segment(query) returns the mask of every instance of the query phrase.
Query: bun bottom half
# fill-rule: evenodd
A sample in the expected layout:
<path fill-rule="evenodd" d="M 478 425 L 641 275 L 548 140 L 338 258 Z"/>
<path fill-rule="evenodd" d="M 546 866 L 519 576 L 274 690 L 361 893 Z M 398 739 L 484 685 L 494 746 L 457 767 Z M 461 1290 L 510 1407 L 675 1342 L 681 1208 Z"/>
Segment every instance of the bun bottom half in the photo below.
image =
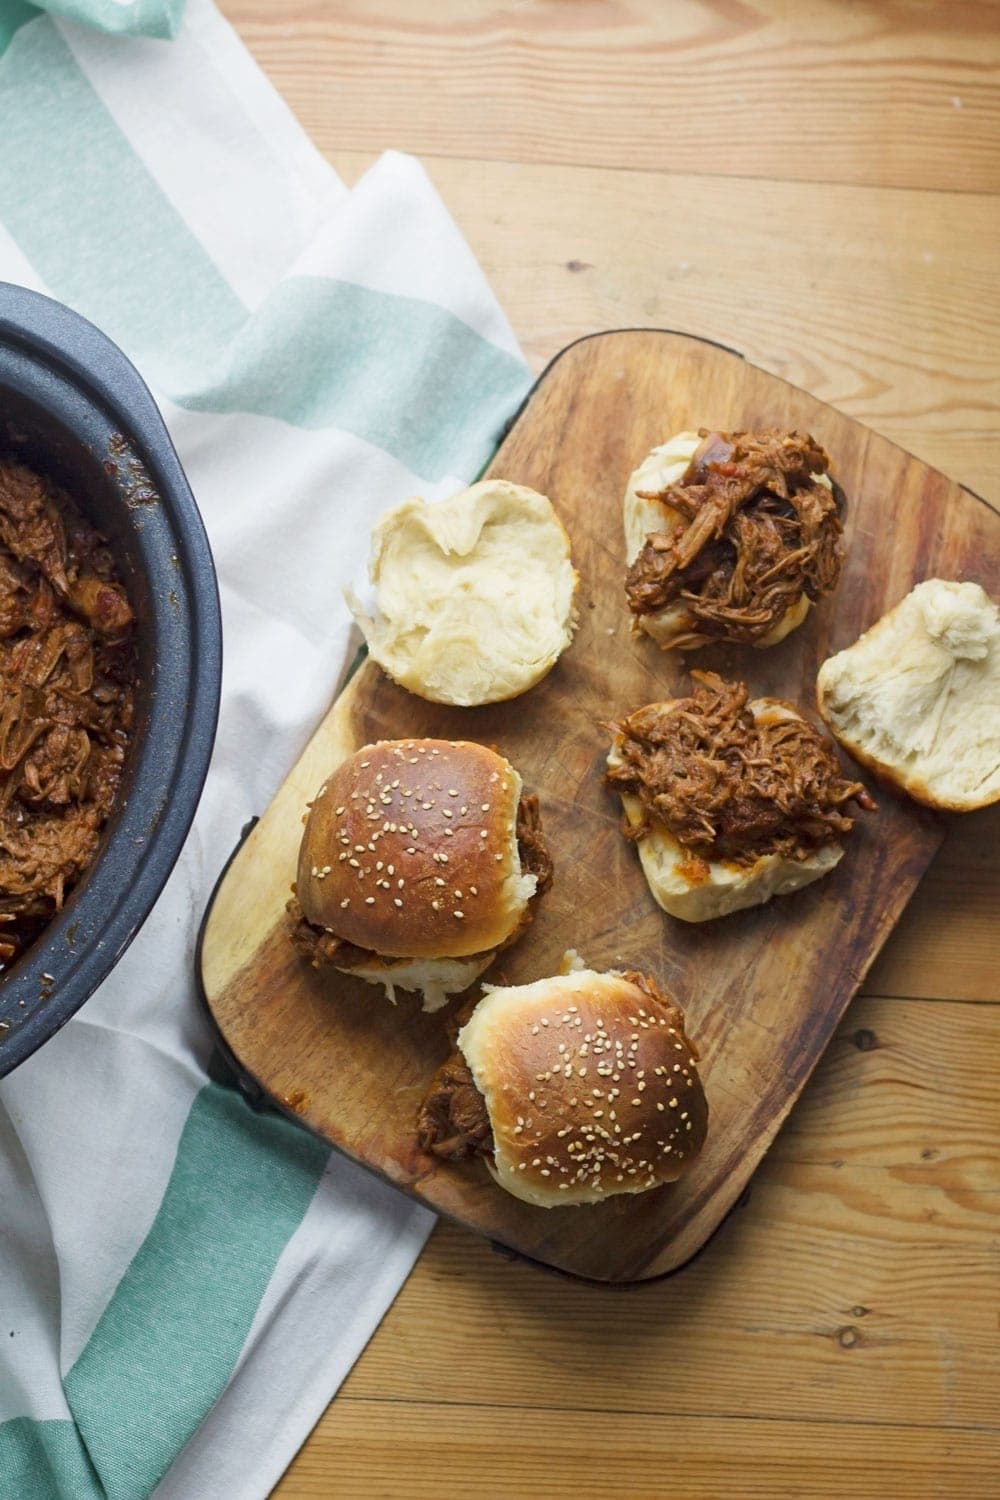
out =
<path fill-rule="evenodd" d="M 495 950 L 465 958 L 433 959 L 383 958 L 375 954 L 368 955 L 365 961 L 354 966 L 332 965 L 341 973 L 384 988 L 386 998 L 392 1003 L 396 1003 L 396 990 L 415 991 L 422 995 L 424 1012 L 434 1012 L 444 1007 L 452 996 L 465 990 L 488 968 L 496 956 Z"/>
<path fill-rule="evenodd" d="M 676 509 L 658 499 L 644 497 L 639 491 L 660 492 L 681 481 L 702 440 L 698 432 L 684 430 L 652 450 L 630 476 L 623 502 L 623 518 L 627 563 L 631 564 L 640 553 L 648 537 L 656 532 L 670 532 L 684 527 L 684 519 Z M 637 628 L 654 640 L 661 649 L 695 650 L 717 641 L 718 637 L 698 634 L 698 622 L 679 601 L 660 610 L 639 616 L 636 620 Z M 765 635 L 752 642 L 754 649 L 766 649 L 779 643 L 806 619 L 813 602 L 802 592 Z M 828 483 L 826 476 L 818 476 L 821 482 Z"/>
<path fill-rule="evenodd" d="M 679 920 L 695 923 L 721 917 L 746 908 L 766 904 L 773 896 L 791 894 L 830 873 L 843 857 L 843 846 L 834 840 L 802 859 L 780 854 L 764 854 L 747 866 L 730 860 L 710 860 L 680 842 L 665 824 L 655 823 L 635 839 L 640 863 L 650 891 L 660 908 Z M 791 706 L 778 700 L 758 699 L 747 705 L 756 718 L 800 718 Z M 636 831 L 647 821 L 639 797 L 623 790 L 619 795 L 628 827 Z M 617 744 L 613 744 L 606 761 L 611 770 L 622 764 Z"/>
<path fill-rule="evenodd" d="M 829 844 L 802 861 L 775 854 L 760 856 L 750 867 L 726 861 L 706 861 L 682 844 L 662 825 L 652 828 L 637 841 L 639 860 L 649 888 L 658 905 L 673 917 L 693 924 L 766 903 L 774 896 L 789 894 L 814 882 L 833 870 L 844 854 L 841 844 Z M 640 828 L 644 818 L 639 798 L 627 793 L 620 796 L 629 827 Z"/>

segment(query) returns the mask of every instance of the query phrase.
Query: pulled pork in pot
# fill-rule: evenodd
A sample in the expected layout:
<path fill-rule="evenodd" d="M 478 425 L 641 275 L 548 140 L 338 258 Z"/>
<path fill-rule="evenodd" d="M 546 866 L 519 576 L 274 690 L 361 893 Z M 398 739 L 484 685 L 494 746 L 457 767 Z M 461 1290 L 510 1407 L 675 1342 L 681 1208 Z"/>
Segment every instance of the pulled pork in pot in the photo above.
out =
<path fill-rule="evenodd" d="M 606 775 L 612 785 L 639 798 L 646 821 L 629 835 L 640 839 L 652 823 L 663 823 L 680 843 L 702 857 L 748 866 L 765 854 L 804 859 L 854 826 L 849 803 L 871 810 L 875 804 L 859 782 L 845 780 L 833 746 L 809 723 L 798 717 L 780 717 L 780 711 L 755 716 L 748 706 L 748 689 L 744 684 L 726 682 L 710 672 L 693 672 L 698 685 L 689 697 L 643 707 L 622 721 L 609 724 L 622 762 Z"/>
<path fill-rule="evenodd" d="M 119 784 L 132 722 L 135 664 L 131 638 L 132 612 L 101 537 L 79 516 L 65 493 L 20 463 L 0 460 L 0 970 L 14 961 L 62 905 L 66 893 L 91 863 Z"/>
<path fill-rule="evenodd" d="M 658 500 L 675 510 L 681 518 L 676 529 L 651 533 L 625 576 L 630 610 L 639 617 L 678 604 L 691 627 L 670 644 L 694 644 L 709 638 L 752 644 L 769 634 L 803 595 L 813 601 L 835 588 L 842 564 L 840 516 L 832 489 L 816 477 L 828 472 L 829 460 L 824 450 L 807 435 L 767 430 L 755 433 L 710 433 L 702 430 L 703 440 L 680 481 L 660 492 L 640 491 L 640 498 Z"/>

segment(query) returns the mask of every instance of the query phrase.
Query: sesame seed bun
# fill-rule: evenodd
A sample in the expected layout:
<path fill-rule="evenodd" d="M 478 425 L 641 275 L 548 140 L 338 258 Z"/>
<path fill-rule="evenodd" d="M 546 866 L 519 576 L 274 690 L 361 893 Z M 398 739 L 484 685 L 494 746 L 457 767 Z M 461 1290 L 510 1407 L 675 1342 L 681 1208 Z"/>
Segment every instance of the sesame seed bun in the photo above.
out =
<path fill-rule="evenodd" d="M 493 1173 L 500 1187 L 541 1208 L 594 1202 L 616 1194 L 642 1192 L 677 1179 L 701 1148 L 707 1131 L 708 1107 L 680 1009 L 639 974 L 582 970 L 517 987 L 484 986 L 485 996 L 458 1035 L 458 1045 L 486 1102 L 494 1139 Z"/>
<path fill-rule="evenodd" d="M 305 921 L 372 955 L 415 960 L 452 959 L 480 955 L 484 969 L 493 953 L 521 924 L 537 878 L 522 873 L 516 831 L 522 778 L 507 760 L 481 745 L 460 741 L 413 739 L 382 742 L 360 750 L 331 773 L 311 805 L 300 849 L 296 891 Z"/>

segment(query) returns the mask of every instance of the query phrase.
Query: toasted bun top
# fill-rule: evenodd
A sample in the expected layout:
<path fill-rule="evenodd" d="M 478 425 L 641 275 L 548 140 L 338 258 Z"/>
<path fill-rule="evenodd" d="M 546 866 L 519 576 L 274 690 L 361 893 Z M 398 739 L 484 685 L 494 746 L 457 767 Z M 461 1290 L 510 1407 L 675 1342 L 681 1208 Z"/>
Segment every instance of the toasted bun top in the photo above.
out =
<path fill-rule="evenodd" d="M 369 573 L 375 596 L 369 608 L 353 596 L 348 598 L 375 661 L 404 688 L 433 701 L 466 706 L 506 700 L 525 692 L 546 674 L 569 643 L 575 621 L 573 606 L 577 577 L 571 563 L 568 538 L 548 499 L 530 488 L 499 479 L 486 480 L 435 504 L 416 498 L 405 500 L 382 516 L 374 529 Z"/>
<path fill-rule="evenodd" d="M 930 579 L 921 583 L 848 648 L 824 662 L 817 677 L 818 708 L 839 741 L 856 758 L 924 804 L 954 811 L 970 811 L 1000 800 L 1000 611 L 977 583 Z"/>
<path fill-rule="evenodd" d="M 709 1111 L 680 1009 L 640 975 L 584 969 L 515 988 L 490 987 L 458 1036 L 458 1044 L 486 1101 L 495 1143 L 494 1171 L 500 1184 L 517 1197 L 544 1207 L 593 1201 L 615 1194 L 639 1192 L 676 1179 L 703 1145 Z"/>
<path fill-rule="evenodd" d="M 507 761 L 482 745 L 461 741 L 413 739 L 382 742 L 359 750 L 329 776 L 311 805 L 300 849 L 296 890 L 306 920 L 354 945 L 387 956 L 435 958 L 467 956 L 494 948 L 514 930 L 535 887 L 535 876 L 522 875 L 515 828 L 522 778 Z"/>

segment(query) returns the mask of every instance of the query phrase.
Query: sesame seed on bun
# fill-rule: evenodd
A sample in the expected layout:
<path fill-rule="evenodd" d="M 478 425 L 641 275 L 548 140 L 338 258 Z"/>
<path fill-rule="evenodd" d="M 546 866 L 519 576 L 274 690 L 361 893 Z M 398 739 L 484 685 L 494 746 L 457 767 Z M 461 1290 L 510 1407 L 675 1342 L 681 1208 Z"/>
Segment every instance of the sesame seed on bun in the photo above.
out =
<path fill-rule="evenodd" d="M 336 768 L 324 783 L 310 807 L 299 854 L 296 894 L 304 924 L 325 937 L 331 963 L 363 977 L 423 990 L 430 1009 L 443 1002 L 448 993 L 466 987 L 527 921 L 527 907 L 539 884 L 539 875 L 524 868 L 519 847 L 520 775 L 505 758 L 474 742 L 408 738 L 366 746 Z M 433 965 L 443 966 L 444 988 L 435 982 Z"/>
<path fill-rule="evenodd" d="M 708 1106 L 680 1009 L 640 974 L 581 970 L 516 987 L 484 986 L 485 995 L 457 1036 L 458 1048 L 486 1105 L 494 1155 L 486 1158 L 499 1185 L 526 1202 L 545 1207 L 594 1202 L 619 1193 L 639 1193 L 677 1179 L 700 1150 L 707 1132 Z"/>

